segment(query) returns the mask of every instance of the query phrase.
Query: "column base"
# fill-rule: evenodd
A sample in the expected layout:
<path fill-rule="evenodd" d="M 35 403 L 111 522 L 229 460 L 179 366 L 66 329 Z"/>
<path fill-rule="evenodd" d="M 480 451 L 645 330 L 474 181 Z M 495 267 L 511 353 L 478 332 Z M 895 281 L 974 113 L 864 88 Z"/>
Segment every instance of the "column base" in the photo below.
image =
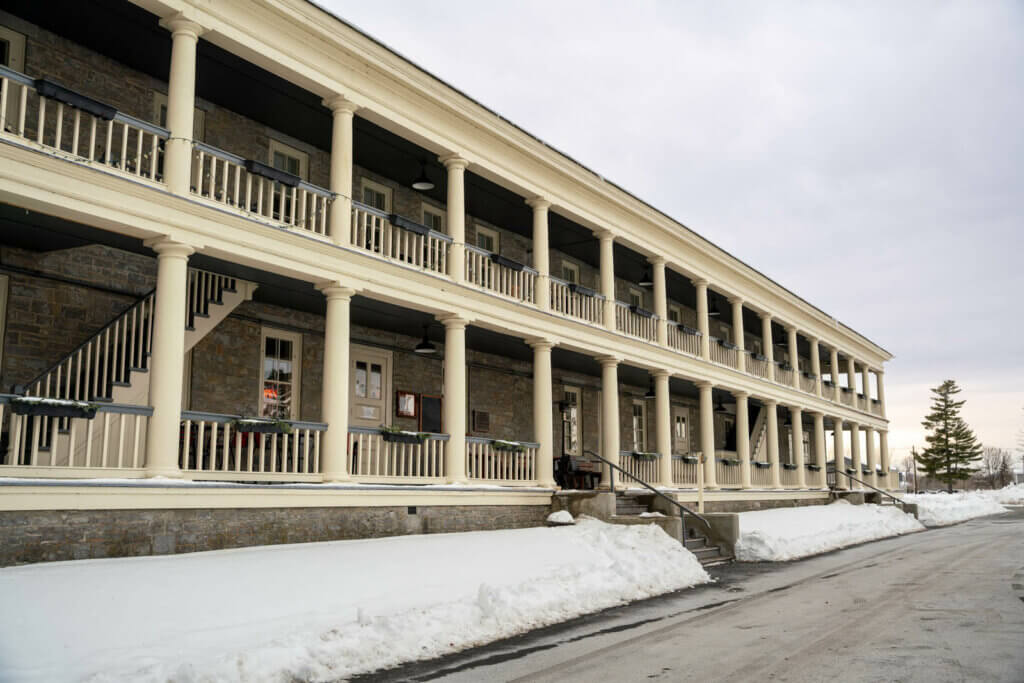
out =
<path fill-rule="evenodd" d="M 345 472 L 325 472 L 323 475 L 323 483 L 348 483 L 352 481 L 350 473 Z"/>
<path fill-rule="evenodd" d="M 158 477 L 176 479 L 186 479 L 183 471 L 177 468 L 147 468 L 145 471 L 146 477 L 151 478 Z"/>

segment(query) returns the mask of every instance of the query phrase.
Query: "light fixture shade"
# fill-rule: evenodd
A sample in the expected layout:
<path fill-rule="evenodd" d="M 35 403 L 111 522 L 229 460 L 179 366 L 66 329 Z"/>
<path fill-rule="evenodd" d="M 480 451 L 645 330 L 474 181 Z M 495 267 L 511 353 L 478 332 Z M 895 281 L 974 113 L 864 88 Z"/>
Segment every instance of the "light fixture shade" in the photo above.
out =
<path fill-rule="evenodd" d="M 649 386 L 647 391 L 644 395 L 644 399 L 652 399 L 656 398 L 656 394 L 653 383 L 653 379 L 649 381 Z"/>
<path fill-rule="evenodd" d="M 419 176 L 412 182 L 412 188 L 418 191 L 426 191 L 434 189 L 435 185 L 427 176 L 425 170 L 425 164 L 421 164 L 421 170 Z"/>
<path fill-rule="evenodd" d="M 718 301 L 717 299 L 713 299 L 710 303 L 708 317 L 716 316 L 720 316 L 721 314 Z"/>
<path fill-rule="evenodd" d="M 428 326 L 424 325 L 424 332 L 422 341 L 413 349 L 415 353 L 424 355 L 435 354 L 437 350 L 435 346 L 430 341 L 427 335 Z"/>
<path fill-rule="evenodd" d="M 639 286 L 647 288 L 653 287 L 654 285 L 653 279 L 650 268 L 647 268 L 645 271 L 643 276 L 638 284 Z"/>

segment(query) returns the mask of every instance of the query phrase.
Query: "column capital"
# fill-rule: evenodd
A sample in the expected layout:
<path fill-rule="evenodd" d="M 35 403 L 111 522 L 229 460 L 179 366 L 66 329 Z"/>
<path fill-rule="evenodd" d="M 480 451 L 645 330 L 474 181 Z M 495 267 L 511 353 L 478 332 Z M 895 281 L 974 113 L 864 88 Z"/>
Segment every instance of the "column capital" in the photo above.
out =
<path fill-rule="evenodd" d="M 833 416 L 832 419 L 834 428 L 843 429 L 844 425 L 844 418 L 837 416 Z"/>
<path fill-rule="evenodd" d="M 761 320 L 764 321 L 771 322 L 773 319 L 773 314 L 769 312 L 759 312 L 758 314 Z"/>
<path fill-rule="evenodd" d="M 808 414 L 809 414 L 816 419 L 820 418 L 824 419 L 825 416 L 823 412 L 819 410 L 807 410 Z"/>
<path fill-rule="evenodd" d="M 356 289 L 340 281 L 327 281 L 316 284 L 316 289 L 322 293 L 328 300 L 349 299 L 356 294 Z"/>
<path fill-rule="evenodd" d="M 438 160 L 450 170 L 454 168 L 457 169 L 466 169 L 470 162 L 455 152 L 439 156 Z"/>
<path fill-rule="evenodd" d="M 858 422 L 850 420 L 851 421 L 846 421 L 846 425 L 850 428 L 851 431 L 858 430 L 859 430 L 861 426 Z"/>
<path fill-rule="evenodd" d="M 541 196 L 536 196 L 525 200 L 526 204 L 536 211 L 545 211 L 551 207 L 552 203 L 547 199 Z"/>
<path fill-rule="evenodd" d="M 670 378 L 672 374 L 669 370 L 661 369 L 661 368 L 650 371 L 651 376 L 657 379 L 664 377 Z"/>
<path fill-rule="evenodd" d="M 664 266 L 667 262 L 664 256 L 660 255 L 653 255 L 647 259 L 652 265 L 659 266 Z"/>
<path fill-rule="evenodd" d="M 779 402 L 775 399 L 770 398 L 766 398 L 761 401 L 768 407 L 773 408 L 777 408 Z"/>
<path fill-rule="evenodd" d="M 866 433 L 870 435 L 872 433 L 876 431 L 876 430 L 872 425 L 868 424 L 863 424 L 862 428 L 865 432 Z"/>
<path fill-rule="evenodd" d="M 799 406 L 789 406 L 790 410 L 792 414 L 798 415 L 802 415 L 803 411 L 803 408 Z"/>
<path fill-rule="evenodd" d="M 189 18 L 183 12 L 179 12 L 159 20 L 159 25 L 172 33 L 172 36 L 181 34 L 190 36 L 196 39 L 204 33 L 206 29 L 194 20 Z"/>
<path fill-rule="evenodd" d="M 321 103 L 335 114 L 342 113 L 353 114 L 361 107 L 342 94 L 334 94 L 323 99 Z"/>
<path fill-rule="evenodd" d="M 536 337 L 534 338 L 528 338 L 523 341 L 534 350 L 552 350 L 557 344 L 553 341 L 546 338 Z"/>
<path fill-rule="evenodd" d="M 142 244 L 154 251 L 159 255 L 175 256 L 183 258 L 187 257 L 196 252 L 196 246 L 173 240 L 167 237 L 162 236 L 160 237 L 147 240 Z"/>
<path fill-rule="evenodd" d="M 617 366 L 621 361 L 621 359 L 615 356 L 602 356 L 595 358 L 600 364 L 602 367 Z"/>
<path fill-rule="evenodd" d="M 602 229 L 593 231 L 593 235 L 598 239 L 602 241 L 614 241 L 615 237 L 614 233 L 609 229 Z"/>
<path fill-rule="evenodd" d="M 711 381 L 702 380 L 694 383 L 699 389 L 713 389 L 714 385 Z"/>
<path fill-rule="evenodd" d="M 797 325 L 790 323 L 781 323 L 787 333 L 787 334 L 794 333 L 798 333 Z"/>
<path fill-rule="evenodd" d="M 691 279 L 691 283 L 695 287 L 700 287 L 702 286 L 706 288 L 710 285 L 709 281 L 705 278 L 698 277 Z"/>
<path fill-rule="evenodd" d="M 743 298 L 738 296 L 731 296 L 727 297 L 727 301 L 732 305 L 738 305 L 742 306 L 745 302 Z"/>
<path fill-rule="evenodd" d="M 814 336 L 810 336 L 805 334 L 805 339 L 807 339 L 810 344 L 814 345 L 818 345 L 820 341 L 819 337 Z"/>
<path fill-rule="evenodd" d="M 733 397 L 737 399 L 749 399 L 750 395 L 750 392 L 743 390 L 737 390 L 731 392 Z"/>
<path fill-rule="evenodd" d="M 445 313 L 434 317 L 448 329 L 455 329 L 464 328 L 471 323 L 471 319 L 456 313 Z"/>

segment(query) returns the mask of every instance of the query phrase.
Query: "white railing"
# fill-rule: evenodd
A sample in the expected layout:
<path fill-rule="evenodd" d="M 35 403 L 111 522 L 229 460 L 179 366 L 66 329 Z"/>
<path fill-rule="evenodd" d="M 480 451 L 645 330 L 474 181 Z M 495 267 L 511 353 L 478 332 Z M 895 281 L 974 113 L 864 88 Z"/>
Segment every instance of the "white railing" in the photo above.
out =
<path fill-rule="evenodd" d="M 805 462 L 805 484 L 807 488 L 824 488 L 826 485 L 826 473 L 824 468 L 821 468 L 816 471 L 807 464 Z"/>
<path fill-rule="evenodd" d="M 619 455 L 619 465 L 625 471 L 622 475 L 622 481 L 627 484 L 640 481 L 650 484 L 659 481 L 658 466 L 661 455 L 656 453 L 638 453 L 627 451 L 621 451 Z"/>
<path fill-rule="evenodd" d="M 9 403 L 13 396 L 0 394 L 0 424 L 9 412 L 7 449 L 2 455 L 0 476 L 47 476 L 91 478 L 104 476 L 141 477 L 145 463 L 145 433 L 153 408 L 115 404 L 98 404 L 94 417 L 51 417 L 43 415 L 19 415 L 14 413 Z"/>
<path fill-rule="evenodd" d="M 465 245 L 465 277 L 467 282 L 481 288 L 509 298 L 529 303 L 535 302 L 535 289 L 538 271 L 526 266 L 514 267 L 500 263 L 492 253 L 471 245 Z"/>
<path fill-rule="evenodd" d="M 289 179 L 285 182 L 262 175 L 267 167 L 262 164 L 256 165 L 241 157 L 200 142 L 193 142 L 191 189 L 193 194 L 227 207 L 239 213 L 264 219 L 285 227 L 296 228 L 323 237 L 327 236 L 328 210 L 333 198 L 333 193 L 283 173 Z"/>
<path fill-rule="evenodd" d="M 384 483 L 443 483 L 445 479 L 445 454 L 448 435 L 430 433 L 421 435 L 408 434 L 408 441 L 386 441 L 382 429 L 351 426 L 348 435 L 348 451 L 353 479 L 361 481 L 374 481 Z"/>
<path fill-rule="evenodd" d="M 161 182 L 163 143 L 170 135 L 165 129 L 116 111 L 111 107 L 53 84 L 44 84 L 11 69 L 0 67 L 0 130 L 2 134 L 25 140 L 49 151 L 70 154 L 78 160 L 99 165 L 134 176 Z M 53 97 L 41 96 L 39 86 L 52 93 Z"/>
<path fill-rule="evenodd" d="M 680 486 L 689 487 L 696 487 L 698 483 L 698 470 L 699 464 L 696 457 L 690 456 L 673 456 L 672 463 L 672 471 L 673 483 Z"/>
<path fill-rule="evenodd" d="M 799 476 L 800 472 L 799 469 L 793 469 L 779 465 L 782 467 L 780 474 L 781 483 L 784 488 L 799 488 Z"/>
<path fill-rule="evenodd" d="M 700 333 L 677 323 L 668 323 L 668 343 L 671 348 L 693 356 L 700 356 Z"/>
<path fill-rule="evenodd" d="M 530 442 L 500 442 L 496 444 L 494 440 L 480 437 L 466 437 L 466 465 L 467 477 L 472 481 L 483 481 L 495 483 L 508 483 L 535 484 L 537 480 L 536 461 L 539 444 Z"/>
<path fill-rule="evenodd" d="M 775 370 L 775 382 L 788 386 L 792 386 L 793 378 L 793 370 L 790 368 L 785 368 L 779 365 L 776 365 Z"/>
<path fill-rule="evenodd" d="M 840 400 L 842 404 L 853 407 L 855 398 L 851 390 L 841 389 L 840 392 Z"/>
<path fill-rule="evenodd" d="M 404 219 L 401 226 L 392 223 L 389 214 L 357 202 L 353 202 L 350 240 L 354 247 L 368 251 L 386 259 L 441 274 L 447 274 L 451 237 Z"/>
<path fill-rule="evenodd" d="M 816 393 L 817 381 L 817 377 L 808 377 L 801 373 L 800 380 L 800 387 L 804 392 L 811 393 Z"/>
<path fill-rule="evenodd" d="M 880 416 L 882 415 L 881 408 L 881 403 L 876 400 L 871 400 L 869 403 L 869 409 L 872 414 Z"/>
<path fill-rule="evenodd" d="M 757 465 L 751 462 L 751 482 L 753 487 L 767 489 L 772 488 L 773 484 L 772 468 L 770 465 L 766 467 Z"/>
<path fill-rule="evenodd" d="M 630 305 L 616 301 L 616 329 L 627 335 L 649 341 L 657 341 L 657 316 L 640 314 L 631 309 Z"/>
<path fill-rule="evenodd" d="M 716 484 L 720 487 L 737 488 L 741 486 L 741 476 L 742 464 L 733 452 L 723 452 L 720 454 L 716 454 Z"/>
<path fill-rule="evenodd" d="M 604 297 L 599 294 L 581 290 L 566 282 L 552 277 L 550 281 L 551 301 L 551 310 L 598 326 L 603 324 Z"/>
<path fill-rule="evenodd" d="M 738 368 L 738 361 L 739 353 L 738 349 L 726 347 L 716 338 L 710 338 L 710 357 L 713 362 L 733 368 Z"/>
<path fill-rule="evenodd" d="M 746 369 L 748 373 L 757 377 L 767 380 L 771 380 L 771 365 L 768 360 L 749 355 L 746 360 Z"/>
<path fill-rule="evenodd" d="M 316 481 L 320 479 L 320 438 L 328 425 L 321 423 L 291 421 L 271 422 L 263 420 L 249 420 L 236 416 L 182 410 L 179 452 L 179 466 L 188 479 L 263 481 Z M 276 431 L 253 431 L 262 428 Z"/>

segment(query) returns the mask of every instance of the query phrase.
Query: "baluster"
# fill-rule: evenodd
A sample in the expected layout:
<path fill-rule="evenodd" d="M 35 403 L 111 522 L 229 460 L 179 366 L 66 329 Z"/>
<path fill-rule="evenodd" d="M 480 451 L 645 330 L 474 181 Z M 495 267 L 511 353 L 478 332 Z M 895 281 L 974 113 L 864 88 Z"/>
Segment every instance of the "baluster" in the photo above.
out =
<path fill-rule="evenodd" d="M 7 112 L 7 102 L 9 90 L 9 80 L 5 78 L 0 78 L 0 134 L 6 130 Z"/>
<path fill-rule="evenodd" d="M 105 139 L 105 143 L 104 163 L 109 166 L 113 166 L 113 161 L 111 157 L 112 153 L 113 129 L 114 121 L 111 119 L 107 121 L 107 125 Z"/>
<path fill-rule="evenodd" d="M 93 161 L 95 154 L 95 148 L 97 132 L 97 119 L 93 116 L 91 119 L 88 153 L 87 157 L 89 161 Z"/>
<path fill-rule="evenodd" d="M 72 155 L 78 155 L 78 151 L 80 136 L 80 110 L 75 109 L 74 113 L 73 122 L 72 144 L 71 151 Z"/>
<path fill-rule="evenodd" d="M 42 145 L 44 141 L 45 119 L 46 106 L 47 98 L 43 97 L 40 97 L 40 103 L 37 121 L 37 144 Z"/>
<path fill-rule="evenodd" d="M 21 137 L 25 137 L 25 125 L 27 113 L 27 102 L 28 86 L 21 84 L 18 118 L 18 135 Z M 41 110 L 43 105 L 41 104 Z"/>
<path fill-rule="evenodd" d="M 56 119 L 55 142 L 54 147 L 59 150 L 61 150 L 63 126 L 64 110 L 64 105 L 62 102 L 58 102 L 57 106 Z"/>
<path fill-rule="evenodd" d="M 232 205 L 239 208 L 243 208 L 241 205 L 240 191 L 241 167 L 232 164 L 234 171 L 234 188 L 232 198 Z"/>
<path fill-rule="evenodd" d="M 119 162 L 121 170 L 128 172 L 127 154 L 129 130 L 127 124 L 122 123 L 121 126 L 122 131 L 120 157 Z"/>
<path fill-rule="evenodd" d="M 141 177 L 142 173 L 142 165 L 143 159 L 142 155 L 143 145 L 143 132 L 140 130 L 136 130 L 136 138 L 135 161 L 136 166 L 135 169 L 135 174 Z"/>
<path fill-rule="evenodd" d="M 252 174 L 246 173 L 246 186 L 245 205 L 244 210 L 248 212 L 252 212 L 252 190 L 253 178 Z"/>

